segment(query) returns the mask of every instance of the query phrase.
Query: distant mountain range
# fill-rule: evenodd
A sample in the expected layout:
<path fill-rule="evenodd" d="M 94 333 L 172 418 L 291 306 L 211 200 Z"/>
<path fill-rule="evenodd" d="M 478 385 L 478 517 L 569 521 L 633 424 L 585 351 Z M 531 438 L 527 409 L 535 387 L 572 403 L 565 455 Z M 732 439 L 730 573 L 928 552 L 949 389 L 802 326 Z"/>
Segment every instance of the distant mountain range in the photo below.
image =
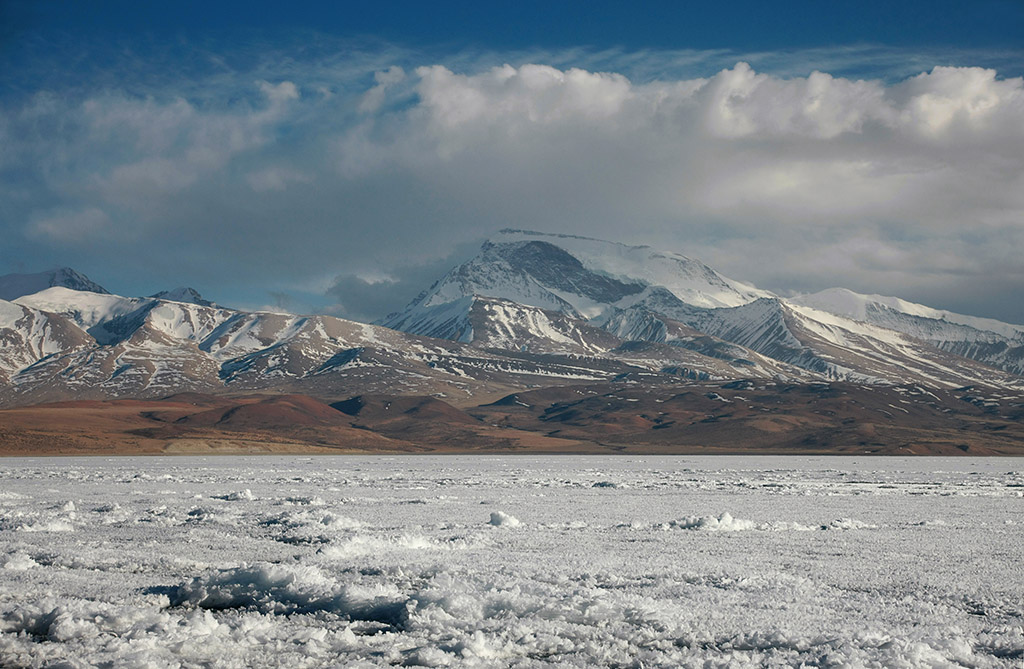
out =
<path fill-rule="evenodd" d="M 810 383 L 842 382 L 871 386 L 914 384 L 935 388 L 981 386 L 1013 392 L 1024 390 L 1024 327 L 935 309 L 893 298 L 835 289 L 788 299 L 723 276 L 701 262 L 671 252 L 578 237 L 506 229 L 487 242 L 476 257 L 448 272 L 405 308 L 372 325 L 327 316 L 241 311 L 222 307 L 186 287 L 138 298 L 114 295 L 70 268 L 0 277 L 0 407 L 63 400 L 161 397 L 185 391 L 218 394 L 257 391 L 306 394 L 333 402 L 364 394 L 433 395 L 463 406 L 535 387 L 611 381 L 655 385 L 746 379 Z"/>

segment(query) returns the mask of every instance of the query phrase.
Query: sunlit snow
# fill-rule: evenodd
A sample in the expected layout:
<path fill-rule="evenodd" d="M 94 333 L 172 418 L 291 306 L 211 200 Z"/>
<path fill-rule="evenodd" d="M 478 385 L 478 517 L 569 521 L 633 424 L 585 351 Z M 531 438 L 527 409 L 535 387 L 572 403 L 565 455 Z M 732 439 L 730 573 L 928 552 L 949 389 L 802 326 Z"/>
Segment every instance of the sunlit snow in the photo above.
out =
<path fill-rule="evenodd" d="M 1024 659 L 1024 480 L 1019 460 L 962 458 L 522 457 L 290 457 L 10 459 L 0 460 L 0 667 L 163 667 L 466 666 L 565 667 L 788 666 L 1019 667 Z"/>

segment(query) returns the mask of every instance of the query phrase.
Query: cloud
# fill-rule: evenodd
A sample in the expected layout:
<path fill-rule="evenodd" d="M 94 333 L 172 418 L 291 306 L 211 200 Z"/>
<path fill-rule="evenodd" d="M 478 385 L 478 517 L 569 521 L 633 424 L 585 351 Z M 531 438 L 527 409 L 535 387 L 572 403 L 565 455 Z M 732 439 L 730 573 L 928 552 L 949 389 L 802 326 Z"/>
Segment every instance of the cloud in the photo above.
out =
<path fill-rule="evenodd" d="M 997 80 L 995 70 L 976 68 L 935 67 L 931 72 L 917 75 L 896 90 L 905 96 L 900 120 L 909 130 L 930 138 L 941 138 L 954 133 L 973 139 L 980 136 L 992 140 L 1000 141 L 1010 134 L 1018 139 L 1024 135 L 1024 129 L 1019 122 L 1024 105 L 1024 95 L 1021 78 Z"/>
<path fill-rule="evenodd" d="M 404 69 L 396 64 L 373 74 L 376 85 L 364 94 L 359 104 L 360 111 L 367 113 L 376 112 L 382 105 L 390 89 L 405 80 L 406 76 Z"/>
<path fill-rule="evenodd" d="M 1006 225 L 1024 211 L 1019 179 L 1024 175 L 1022 81 L 997 79 L 994 72 L 972 68 L 939 68 L 896 85 L 836 78 L 817 72 L 803 78 L 782 79 L 756 72 L 741 62 L 706 79 L 634 84 L 622 76 L 529 65 L 496 67 L 475 75 L 459 75 L 439 66 L 418 69 L 420 103 L 406 112 L 398 130 L 376 138 L 373 125 L 355 127 L 342 148 L 359 146 L 360 163 L 371 173 L 413 171 L 435 188 L 504 223 L 518 220 L 562 230 L 620 237 L 624 220 L 639 228 L 640 234 L 686 250 L 694 246 L 686 230 L 704 220 L 714 228 L 704 246 L 735 236 L 755 236 L 784 256 L 791 239 L 827 226 L 841 234 L 867 226 L 901 237 L 909 234 L 954 235 L 965 226 Z M 724 269 L 758 272 L 756 264 L 737 258 Z M 943 153 L 950 141 L 969 147 L 967 152 Z"/>
<path fill-rule="evenodd" d="M 260 81 L 259 86 L 261 91 L 271 103 L 280 104 L 292 100 L 297 100 L 300 96 L 297 86 L 293 82 L 287 81 L 283 81 L 277 84 L 272 84 L 266 81 Z"/>
<path fill-rule="evenodd" d="M 756 74 L 746 62 L 740 62 L 734 68 L 720 72 L 706 85 L 705 116 L 708 129 L 713 135 L 728 138 L 787 136 L 829 139 L 847 133 L 859 133 L 866 122 L 875 121 L 885 124 L 890 121 L 893 113 L 884 100 L 885 89 L 878 83 L 834 78 L 828 74 L 815 71 L 805 78 L 784 80 L 764 74 Z"/>
<path fill-rule="evenodd" d="M 466 54 L 424 61 L 421 54 L 382 50 L 378 53 L 319 54 L 316 60 L 265 59 L 246 69 L 224 71 L 223 63 L 199 77 L 158 85 L 78 86 L 0 97 L 0 208 L 4 235 L 16 241 L 18 255 L 49 267 L 58 249 L 77 239 L 90 262 L 116 266 L 125 278 L 147 272 L 168 285 L 186 284 L 194 273 L 227 293 L 210 297 L 228 303 L 258 282 L 261 296 L 334 276 L 321 300 L 345 316 L 372 319 L 400 307 L 439 275 L 476 240 L 503 226 L 531 228 L 652 244 L 702 258 L 731 276 L 782 292 L 844 285 L 869 292 L 968 301 L 964 286 L 994 286 L 1005 299 L 984 298 L 989 315 L 1024 321 L 1024 309 L 1011 291 L 1024 289 L 1021 262 L 1006 251 L 1024 238 L 1024 82 L 990 68 L 937 66 L 895 78 L 864 79 L 793 65 L 759 72 L 758 63 L 782 63 L 783 56 L 763 54 L 717 66 L 730 53 L 537 53 L 501 61 L 496 54 Z M 860 56 L 894 64 L 892 53 L 836 50 L 816 63 L 846 63 Z"/>
<path fill-rule="evenodd" d="M 623 75 L 589 72 L 576 68 L 564 71 L 546 65 L 528 64 L 516 68 L 507 64 L 474 76 L 459 75 L 440 65 L 418 68 L 415 73 L 421 78 L 417 89 L 421 102 L 421 108 L 427 111 L 433 125 L 446 130 L 460 129 L 464 124 L 500 124 L 504 128 L 522 129 L 522 125 L 543 126 L 565 122 L 598 121 L 610 119 L 620 114 L 631 95 L 631 84 Z"/>

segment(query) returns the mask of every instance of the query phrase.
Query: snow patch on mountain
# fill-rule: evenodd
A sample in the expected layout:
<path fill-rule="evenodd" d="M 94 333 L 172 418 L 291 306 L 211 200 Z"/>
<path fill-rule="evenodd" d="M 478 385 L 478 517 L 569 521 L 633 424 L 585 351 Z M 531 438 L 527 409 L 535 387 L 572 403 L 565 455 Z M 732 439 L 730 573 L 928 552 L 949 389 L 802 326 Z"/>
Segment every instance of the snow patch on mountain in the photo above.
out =
<path fill-rule="evenodd" d="M 609 332 L 589 325 L 585 322 L 555 311 L 549 311 L 504 300 L 485 298 L 475 298 L 469 314 L 473 333 L 471 341 L 474 345 L 514 351 L 591 355 L 603 353 L 619 345 L 621 341 Z"/>
<path fill-rule="evenodd" d="M 0 349 L 3 353 L 0 357 L 0 377 L 9 378 L 38 361 L 65 351 L 71 351 L 94 344 L 94 340 L 74 324 L 58 315 L 43 312 L 10 302 L 0 300 Z"/>
<path fill-rule="evenodd" d="M 435 293 L 415 308 L 388 316 L 382 324 L 387 327 L 405 332 L 418 334 L 423 336 L 440 338 L 467 343 L 472 341 L 474 334 L 469 319 L 469 312 L 475 299 L 473 295 L 463 296 L 447 301 L 432 301 L 439 293 Z"/>

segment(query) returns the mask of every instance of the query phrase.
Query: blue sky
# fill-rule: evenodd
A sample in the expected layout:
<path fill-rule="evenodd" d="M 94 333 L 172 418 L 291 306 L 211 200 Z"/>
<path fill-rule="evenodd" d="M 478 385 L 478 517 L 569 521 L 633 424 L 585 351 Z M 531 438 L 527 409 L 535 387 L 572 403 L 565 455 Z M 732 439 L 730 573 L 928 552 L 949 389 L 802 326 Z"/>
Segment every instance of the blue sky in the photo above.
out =
<path fill-rule="evenodd" d="M 410 45 L 431 45 L 452 49 L 474 46 L 494 50 L 512 50 L 533 47 L 556 49 L 584 46 L 599 48 L 618 47 L 631 51 L 647 49 L 736 49 L 746 51 L 796 49 L 864 43 L 927 48 L 1019 49 L 1024 22 L 1024 6 L 1015 0 L 949 1 L 820 1 L 766 2 L 759 0 L 737 0 L 729 3 L 664 1 L 637 3 L 600 1 L 560 2 L 529 0 L 498 2 L 352 2 L 194 1 L 142 3 L 129 0 L 84 2 L 43 0 L 9 1 L 3 3 L 9 30 L 17 39 L 26 36 L 90 35 L 102 39 L 149 37 L 157 39 L 230 39 L 242 37 L 246 31 L 259 31 L 270 35 L 295 30 L 311 30 L 346 37 L 366 37 Z"/>
<path fill-rule="evenodd" d="M 0 274 L 69 264 L 121 294 L 145 294 L 187 283 L 221 303 L 246 307 L 276 306 L 369 319 L 398 308 L 492 232 L 507 225 L 653 244 L 703 259 L 724 273 L 784 294 L 841 286 L 1024 323 L 1024 267 L 1016 250 L 1024 247 L 1024 86 L 1024 2 L 758 2 L 548 3 L 6 2 L 0 6 Z"/>

